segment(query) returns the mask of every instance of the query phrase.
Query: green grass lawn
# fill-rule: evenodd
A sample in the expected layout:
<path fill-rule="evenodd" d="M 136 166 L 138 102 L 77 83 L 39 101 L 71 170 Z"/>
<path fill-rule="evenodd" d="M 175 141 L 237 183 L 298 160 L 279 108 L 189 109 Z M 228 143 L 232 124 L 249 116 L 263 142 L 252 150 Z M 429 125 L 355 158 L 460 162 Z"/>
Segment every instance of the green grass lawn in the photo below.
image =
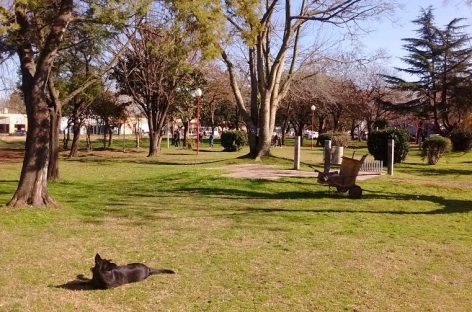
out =
<path fill-rule="evenodd" d="M 156 159 L 146 159 L 146 149 L 130 149 L 127 153 L 95 151 L 86 157 L 84 151 L 78 159 L 61 161 L 61 180 L 50 184 L 49 191 L 60 204 L 59 208 L 35 209 L 0 209 L 0 311 L 472 311 L 472 153 L 451 154 L 434 166 L 427 166 L 413 149 L 405 163 L 396 166 L 394 177 L 386 176 L 359 182 L 365 192 L 361 200 L 352 200 L 316 183 L 314 178 L 290 178 L 273 181 L 245 180 L 221 177 L 225 165 L 252 162 L 236 158 L 245 153 L 222 153 L 217 145 L 213 150 L 204 145 L 198 158 L 193 151 L 176 148 L 164 149 Z M 143 262 L 151 266 L 174 269 L 178 274 L 153 276 L 143 282 L 104 291 L 75 291 L 58 287 L 81 273 L 89 276 L 95 252 L 118 263 Z M 21 163 L 0 163 L 0 203 L 7 203 L 17 186 Z M 263 163 L 291 169 L 292 147 L 273 148 L 273 156 L 263 159 Z M 307 165 L 320 165 L 322 151 L 305 147 L 302 154 L 303 170 L 311 170 Z M 366 150 L 355 149 L 359 158 Z M 347 149 L 346 154 L 351 155 L 354 150 Z"/>

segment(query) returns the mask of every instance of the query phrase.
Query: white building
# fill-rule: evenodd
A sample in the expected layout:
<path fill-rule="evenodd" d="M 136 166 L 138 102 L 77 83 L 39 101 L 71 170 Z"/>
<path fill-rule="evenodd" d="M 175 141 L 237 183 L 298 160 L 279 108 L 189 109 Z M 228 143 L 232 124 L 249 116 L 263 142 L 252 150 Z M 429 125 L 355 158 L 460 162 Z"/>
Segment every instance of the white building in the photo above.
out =
<path fill-rule="evenodd" d="M 26 114 L 13 114 L 9 113 L 7 108 L 0 108 L 0 135 L 6 135 L 18 133 L 25 133 L 27 130 L 27 118 Z"/>

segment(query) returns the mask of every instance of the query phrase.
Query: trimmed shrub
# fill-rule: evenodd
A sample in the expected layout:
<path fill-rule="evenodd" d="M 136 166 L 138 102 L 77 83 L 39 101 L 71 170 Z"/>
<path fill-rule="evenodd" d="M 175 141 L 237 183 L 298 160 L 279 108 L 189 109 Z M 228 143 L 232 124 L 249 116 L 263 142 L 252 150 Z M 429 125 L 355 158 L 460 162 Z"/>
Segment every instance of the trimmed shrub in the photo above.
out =
<path fill-rule="evenodd" d="M 394 163 L 399 163 L 403 161 L 406 157 L 409 151 L 409 135 L 406 129 L 402 129 L 388 128 L 384 130 L 375 131 L 369 134 L 368 139 L 368 149 L 369 153 L 373 155 L 376 160 L 381 160 L 385 163 L 387 162 L 388 144 L 388 139 L 393 137 L 394 141 Z"/>
<path fill-rule="evenodd" d="M 470 130 L 463 128 L 459 128 L 454 130 L 453 130 L 450 136 L 451 142 L 452 142 L 452 146 L 454 151 L 466 151 L 471 149 L 472 147 L 472 130 Z"/>
<path fill-rule="evenodd" d="M 323 133 L 319 134 L 316 145 L 319 146 L 324 146 L 324 141 L 327 140 L 331 140 L 331 133 L 327 132 L 328 133 Z"/>
<path fill-rule="evenodd" d="M 386 129 L 388 126 L 388 122 L 387 120 L 383 118 L 375 119 L 372 125 L 372 128 L 375 129 L 377 128 L 381 130 Z"/>
<path fill-rule="evenodd" d="M 422 146 L 421 155 L 423 159 L 427 158 L 429 165 L 435 165 L 443 155 L 451 150 L 451 143 L 450 139 L 437 135 L 436 136 L 432 136 L 428 138 L 424 141 Z"/>
<path fill-rule="evenodd" d="M 333 132 L 329 131 L 331 132 L 322 133 L 318 136 L 317 141 L 317 146 L 324 146 L 324 142 L 327 140 L 331 140 L 332 142 L 331 146 L 338 146 L 347 147 L 351 141 L 349 135 L 345 133 L 339 132 Z"/>
<path fill-rule="evenodd" d="M 229 131 L 224 131 L 221 136 L 221 144 L 223 147 L 225 151 L 231 152 L 238 151 L 245 145 L 247 145 L 248 141 L 248 137 L 246 132 L 237 130 L 233 130 Z"/>
<path fill-rule="evenodd" d="M 351 140 L 350 141 L 350 137 L 348 134 L 340 132 L 336 132 L 331 134 L 332 146 L 347 147 L 349 144 Z"/>

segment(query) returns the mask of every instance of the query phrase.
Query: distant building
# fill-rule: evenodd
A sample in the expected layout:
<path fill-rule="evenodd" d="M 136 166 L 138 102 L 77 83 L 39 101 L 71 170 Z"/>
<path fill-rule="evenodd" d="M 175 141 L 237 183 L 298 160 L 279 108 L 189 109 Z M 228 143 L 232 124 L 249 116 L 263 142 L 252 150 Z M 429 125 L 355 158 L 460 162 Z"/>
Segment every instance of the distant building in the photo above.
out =
<path fill-rule="evenodd" d="M 27 130 L 27 118 L 26 114 L 15 114 L 9 113 L 8 108 L 4 108 L 0 107 L 0 135 L 6 135 L 18 133 L 25 133 Z"/>

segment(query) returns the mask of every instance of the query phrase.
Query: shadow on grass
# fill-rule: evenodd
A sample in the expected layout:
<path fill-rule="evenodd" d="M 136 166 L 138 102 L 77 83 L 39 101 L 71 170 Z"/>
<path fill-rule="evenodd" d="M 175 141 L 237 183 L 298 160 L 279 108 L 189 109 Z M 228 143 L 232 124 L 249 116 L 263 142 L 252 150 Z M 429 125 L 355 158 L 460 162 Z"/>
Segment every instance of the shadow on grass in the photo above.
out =
<path fill-rule="evenodd" d="M 232 215 L 265 214 L 329 213 L 361 213 L 403 215 L 427 215 L 468 213 L 472 211 L 472 200 L 459 198 L 445 194 L 445 196 L 387 192 L 388 188 L 379 191 L 364 189 L 363 197 L 357 200 L 351 199 L 345 194 L 341 194 L 315 183 L 312 178 L 293 178 L 276 181 L 258 180 L 245 180 L 225 179 L 218 183 L 208 182 L 200 185 L 198 178 L 192 178 L 192 172 L 177 174 L 174 173 L 146 180 L 130 181 L 111 182 L 105 186 L 100 184 L 95 186 L 77 182 L 63 185 L 63 192 L 69 188 L 76 191 L 73 196 L 69 196 L 63 200 L 72 205 L 85 223 L 101 224 L 110 217 L 122 222 L 138 225 L 142 225 L 169 219 L 201 217 L 228 217 Z M 201 214 L 192 206 L 180 204 L 181 198 L 185 202 L 195 202 L 197 208 L 200 200 L 209 199 L 214 202 Z M 274 200 L 281 201 L 283 206 L 264 208 Z M 294 202 L 299 206 L 302 200 L 303 209 L 288 209 Z M 316 204 L 317 199 L 327 205 L 326 209 L 319 209 Z M 244 207 L 230 205 L 238 201 L 245 201 Z M 98 199 L 105 188 L 108 194 Z M 378 209 L 370 208 L 374 202 L 379 205 Z M 401 202 L 400 206 L 390 204 L 396 201 Z M 434 207 L 427 210 L 432 203 Z M 421 209 L 416 207 L 421 203 Z M 363 205 L 368 205 L 367 210 Z M 136 198 L 142 199 L 136 202 Z"/>
<path fill-rule="evenodd" d="M 73 280 L 60 285 L 50 285 L 49 287 L 64 289 L 76 291 L 91 290 L 99 290 L 95 288 L 91 282 L 91 279 L 87 278 L 86 278 L 82 275 L 78 275 L 76 279 Z"/>
<path fill-rule="evenodd" d="M 9 190 L 6 188 L 4 188 L 0 189 L 0 196 L 6 195 L 13 196 L 14 193 L 18 184 L 19 180 L 0 180 L 0 184 L 1 182 L 2 184 L 11 186 L 11 190 Z M 3 203 L 0 203 L 0 207 L 1 205 Z"/>
<path fill-rule="evenodd" d="M 70 162 L 93 163 L 98 163 L 102 165 L 113 165 L 117 163 L 141 164 L 146 165 L 157 165 L 188 166 L 201 165 L 219 163 L 226 161 L 226 159 L 203 161 L 200 160 L 196 162 L 193 155 L 178 154 L 181 156 L 189 156 L 189 160 L 185 161 L 177 161 L 173 162 L 171 161 L 161 161 L 158 159 L 146 158 L 138 160 L 134 159 L 126 159 L 118 158 L 114 159 L 97 157 L 91 158 L 78 158 L 64 159 Z"/>
<path fill-rule="evenodd" d="M 364 193 L 361 199 L 350 199 L 347 195 L 334 192 L 324 191 L 298 191 L 269 193 L 245 190 L 231 190 L 208 188 L 197 188 L 192 190 L 204 195 L 225 199 L 265 199 L 272 200 L 295 199 L 321 199 L 332 198 L 333 200 L 342 199 L 346 199 L 358 202 L 360 206 L 362 201 L 369 200 L 407 201 L 412 203 L 413 208 L 416 201 L 428 201 L 442 206 L 443 208 L 427 211 L 378 210 L 348 209 L 306 209 L 302 210 L 284 209 L 258 209 L 260 210 L 247 209 L 248 212 L 258 211 L 263 212 L 313 212 L 318 213 L 322 212 L 355 213 L 395 214 L 438 214 L 461 213 L 467 213 L 472 211 L 472 200 L 447 199 L 441 196 L 408 194 L 404 194 L 364 190 Z"/>
<path fill-rule="evenodd" d="M 406 173 L 419 176 L 433 176 L 454 175 L 472 175 L 472 168 L 469 170 L 463 169 L 441 168 L 433 168 L 429 165 L 425 164 L 415 164 L 414 166 L 410 165 L 406 165 L 402 166 L 401 171 L 402 173 Z"/>
<path fill-rule="evenodd" d="M 444 201 L 440 201 L 444 206 L 444 208 L 437 209 L 428 211 L 413 211 L 391 210 L 374 210 L 352 209 L 353 210 L 345 209 L 286 209 L 278 208 L 274 209 L 270 208 L 266 209 L 262 208 L 254 208 L 244 209 L 248 213 L 278 213 L 283 212 L 290 213 L 294 212 L 317 213 L 352 213 L 356 214 L 358 213 L 381 214 L 404 215 L 431 215 L 440 214 L 463 213 L 467 213 L 472 211 L 472 201 L 448 200 Z M 461 206 L 466 203 L 471 206 L 464 208 Z"/>

